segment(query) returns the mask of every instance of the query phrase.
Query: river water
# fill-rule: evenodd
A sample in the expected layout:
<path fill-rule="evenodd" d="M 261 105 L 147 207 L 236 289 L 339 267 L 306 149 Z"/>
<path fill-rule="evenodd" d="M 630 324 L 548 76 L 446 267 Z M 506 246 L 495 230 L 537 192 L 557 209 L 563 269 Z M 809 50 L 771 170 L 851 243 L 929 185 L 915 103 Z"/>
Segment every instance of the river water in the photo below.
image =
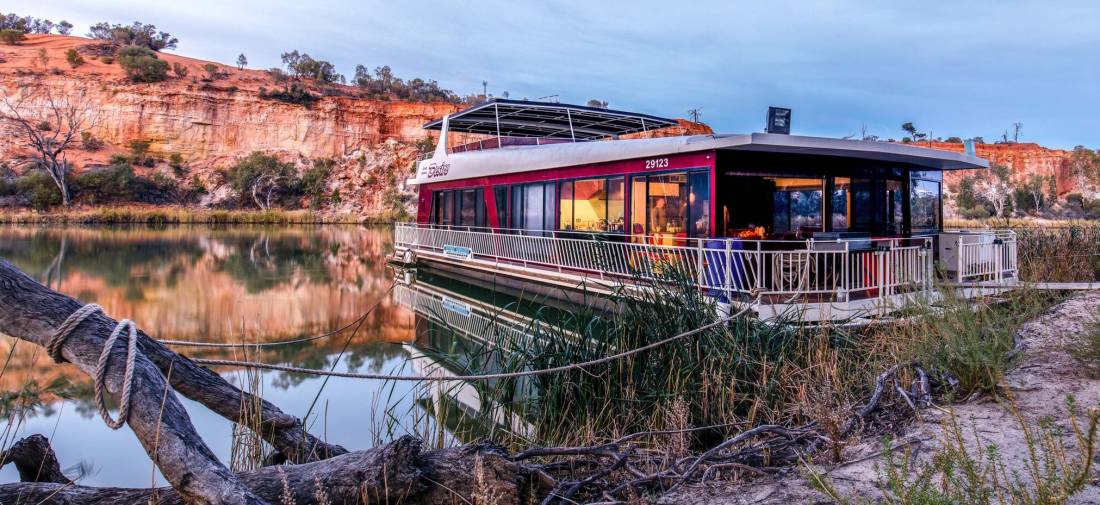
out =
<path fill-rule="evenodd" d="M 395 278 L 384 262 L 392 247 L 392 229 L 351 226 L 282 227 L 230 227 L 174 226 L 158 229 L 143 227 L 0 227 L 0 255 L 48 286 L 84 302 L 96 302 L 115 319 L 130 318 L 149 334 L 162 339 L 223 342 L 279 341 L 331 331 L 356 318 L 379 299 L 381 303 L 354 337 L 347 333 L 307 344 L 245 352 L 180 348 L 185 355 L 254 360 L 344 371 L 418 373 L 413 365 L 418 319 L 416 312 L 398 302 L 396 292 L 386 293 Z M 0 349 L 9 360 L 0 378 L 0 390 L 13 392 L 32 381 L 40 386 L 62 378 L 70 382 L 77 392 L 66 400 L 45 395 L 44 404 L 24 420 L 4 420 L 4 444 L 36 432 L 51 438 L 63 467 L 83 485 L 142 486 L 165 483 L 128 427 L 112 432 L 96 414 L 89 379 L 71 365 L 54 365 L 42 350 L 4 336 Z M 267 371 L 258 378 L 242 370 L 217 369 L 227 380 L 256 389 L 286 412 L 306 418 L 312 432 L 351 449 L 364 448 L 406 433 L 434 433 L 445 444 L 447 429 L 437 426 L 421 391 L 412 383 L 314 377 Z M 181 396 L 200 435 L 223 461 L 230 462 L 233 426 L 229 422 Z M 11 464 L 0 473 L 3 483 L 19 480 Z"/>

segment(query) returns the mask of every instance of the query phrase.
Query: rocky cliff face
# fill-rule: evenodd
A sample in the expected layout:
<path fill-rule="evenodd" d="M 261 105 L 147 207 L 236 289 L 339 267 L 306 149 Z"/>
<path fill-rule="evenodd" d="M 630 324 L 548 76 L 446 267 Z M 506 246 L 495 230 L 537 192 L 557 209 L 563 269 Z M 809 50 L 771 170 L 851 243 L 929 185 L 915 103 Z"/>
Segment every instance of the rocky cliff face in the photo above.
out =
<path fill-rule="evenodd" d="M 0 88 L 9 96 L 34 88 L 47 89 L 56 96 L 87 96 L 87 106 L 96 119 L 91 135 L 107 144 L 98 151 L 78 150 L 69 155 L 79 171 L 107 163 L 111 155 L 127 151 L 130 140 L 148 140 L 152 156 L 166 161 L 173 153 L 182 156 L 186 169 L 176 176 L 189 181 L 195 175 L 212 191 L 208 202 L 226 193 L 215 173 L 253 151 L 263 151 L 305 165 L 315 158 L 331 158 L 338 163 L 329 186 L 340 191 L 343 198 L 329 210 L 376 217 L 384 208 L 382 185 L 403 178 L 395 173 L 408 168 L 418 153 L 412 143 L 427 137 L 420 125 L 458 109 L 453 103 L 420 103 L 367 99 L 350 96 L 324 97 L 310 107 L 260 98 L 260 88 L 278 89 L 268 73 L 218 66 L 223 76 L 205 83 L 204 62 L 169 54 L 160 54 L 162 60 L 188 68 L 187 75 L 152 84 L 129 84 L 117 64 L 86 57 L 84 64 L 72 69 L 63 56 L 72 47 L 84 53 L 90 41 L 82 38 L 48 35 L 32 37 L 21 46 L 0 46 Z M 6 131 L 0 138 L 0 159 L 12 159 L 24 154 L 18 138 Z M 163 160 L 154 170 L 167 171 Z"/>
<path fill-rule="evenodd" d="M 97 117 L 92 136 L 107 143 L 103 150 L 77 150 L 69 154 L 78 171 L 107 164 L 112 155 L 128 152 L 129 141 L 138 140 L 150 141 L 150 154 L 161 161 L 155 167 L 138 170 L 166 172 L 186 184 L 196 176 L 210 192 L 202 204 L 215 204 L 229 192 L 217 172 L 256 150 L 305 166 L 316 158 L 329 158 L 337 162 L 328 187 L 340 193 L 339 201 L 325 205 L 326 212 L 378 217 L 399 202 L 404 180 L 420 152 L 414 144 L 430 135 L 420 126 L 459 109 L 460 105 L 444 102 L 427 103 L 361 98 L 357 89 L 340 85 L 312 91 L 326 95 L 310 107 L 263 98 L 260 91 L 283 88 L 267 72 L 217 65 L 218 77 L 211 79 L 206 62 L 167 53 L 158 56 L 170 65 L 187 69 L 183 77 L 172 71 L 168 80 L 151 84 L 129 83 L 118 64 L 97 55 L 96 44 L 88 39 L 55 35 L 32 35 L 19 46 L 0 46 L 0 90 L 9 95 L 35 88 L 70 97 L 86 94 L 89 109 Z M 13 159 L 25 154 L 18 138 L 0 128 L 0 161 Z M 710 133 L 705 125 L 683 121 L 659 135 Z M 166 162 L 174 153 L 182 157 L 186 168 L 180 173 L 171 173 Z M 84 56 L 85 63 L 74 68 L 66 61 L 65 53 L 72 48 Z"/>
<path fill-rule="evenodd" d="M 1059 195 L 1077 192 L 1089 192 L 1092 188 L 1086 186 L 1081 179 L 1075 176 L 1069 161 L 1072 151 L 1048 148 L 1032 143 L 1020 143 L 1016 144 L 982 144 L 976 146 L 976 154 L 992 163 L 1006 166 L 1010 169 L 1013 182 L 1022 182 L 1033 176 L 1056 177 Z M 964 148 L 962 144 L 955 143 L 933 142 L 931 148 L 948 151 L 963 152 Z M 946 179 L 950 185 L 968 175 L 974 175 L 975 171 L 955 171 L 947 174 Z"/>

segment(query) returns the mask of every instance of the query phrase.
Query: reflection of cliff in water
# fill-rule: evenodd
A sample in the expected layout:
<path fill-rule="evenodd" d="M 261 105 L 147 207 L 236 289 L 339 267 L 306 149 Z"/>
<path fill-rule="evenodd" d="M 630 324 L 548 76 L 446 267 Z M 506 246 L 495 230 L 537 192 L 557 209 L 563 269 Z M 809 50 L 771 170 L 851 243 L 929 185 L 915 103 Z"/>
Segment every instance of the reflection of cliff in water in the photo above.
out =
<path fill-rule="evenodd" d="M 173 226 L 160 229 L 144 227 L 72 227 L 0 228 L 0 255 L 43 283 L 85 302 L 97 302 L 113 317 L 134 319 L 145 332 L 157 338 L 225 342 L 285 340 L 330 331 L 356 318 L 384 294 L 394 277 L 387 272 L 384 259 L 392 240 L 392 229 L 330 226 L 308 227 L 237 227 Z M 387 298 L 366 320 L 351 342 L 347 358 L 351 365 L 373 368 L 390 357 L 389 346 L 369 346 L 373 342 L 405 342 L 412 338 L 412 318 Z M 9 389 L 17 387 L 33 372 L 40 384 L 62 375 L 84 379 L 72 366 L 50 366 L 49 359 L 26 343 L 18 345 L 0 384 Z M 348 338 L 350 332 L 311 343 L 266 349 L 250 358 L 315 367 L 328 367 Z M 241 358 L 240 351 L 216 352 L 206 349 L 186 348 L 184 354 Z M 31 368 L 37 356 L 38 369 Z"/>

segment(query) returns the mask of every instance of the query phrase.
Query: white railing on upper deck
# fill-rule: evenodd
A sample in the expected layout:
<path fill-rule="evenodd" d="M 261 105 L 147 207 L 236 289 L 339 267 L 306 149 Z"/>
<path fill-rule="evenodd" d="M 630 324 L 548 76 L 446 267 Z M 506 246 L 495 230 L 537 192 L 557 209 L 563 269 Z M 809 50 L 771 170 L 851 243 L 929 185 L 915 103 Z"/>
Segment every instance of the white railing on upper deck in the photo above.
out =
<path fill-rule="evenodd" d="M 664 245 L 648 240 L 640 243 L 592 238 L 570 238 L 568 233 L 503 231 L 490 229 L 477 230 L 410 224 L 397 224 L 395 242 L 397 248 L 448 256 L 460 260 L 475 260 L 528 268 L 533 277 L 540 270 L 615 281 L 666 279 L 669 272 L 678 272 L 709 293 L 729 301 L 759 301 L 767 303 L 842 302 L 863 299 L 885 298 L 893 295 L 931 292 L 934 270 L 931 238 L 842 240 L 772 241 L 730 239 L 681 240 L 675 245 Z"/>

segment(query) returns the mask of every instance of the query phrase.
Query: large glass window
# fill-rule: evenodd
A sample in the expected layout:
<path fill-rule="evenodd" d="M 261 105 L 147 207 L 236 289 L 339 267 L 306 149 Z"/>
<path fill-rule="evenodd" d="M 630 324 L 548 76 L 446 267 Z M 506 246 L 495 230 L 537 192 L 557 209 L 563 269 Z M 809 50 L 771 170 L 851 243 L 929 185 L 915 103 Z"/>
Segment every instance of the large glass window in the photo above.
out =
<path fill-rule="evenodd" d="M 632 178 L 631 229 L 634 235 L 646 234 L 656 236 L 691 237 L 707 237 L 710 229 L 710 201 L 709 172 L 680 172 L 646 176 L 637 176 Z"/>
<path fill-rule="evenodd" d="M 567 181 L 560 184 L 559 193 L 560 202 L 559 203 L 559 220 L 558 229 L 565 230 L 575 230 L 573 207 L 574 209 L 573 198 L 574 181 Z"/>
<path fill-rule="evenodd" d="M 625 179 L 622 177 L 610 178 L 607 183 L 607 191 L 608 195 L 607 208 L 607 231 L 615 233 L 621 233 L 625 232 Z"/>
<path fill-rule="evenodd" d="M 471 189 L 461 191 L 460 212 L 460 220 L 459 224 L 463 226 L 476 226 L 478 201 L 476 197 L 477 196 L 475 190 Z"/>
<path fill-rule="evenodd" d="M 647 191 L 647 176 L 636 176 L 631 179 L 631 234 L 640 237 L 646 235 L 647 217 L 646 207 Z"/>
<path fill-rule="evenodd" d="M 503 228 L 509 228 L 510 226 L 507 221 L 508 213 L 508 186 L 497 186 L 493 188 L 493 192 L 496 208 L 496 212 L 498 227 Z"/>
<path fill-rule="evenodd" d="M 556 183 L 550 182 L 548 183 L 537 183 L 512 186 L 512 220 L 511 225 L 515 228 L 530 230 L 553 230 L 555 226 L 556 211 L 555 206 Z"/>
<path fill-rule="evenodd" d="M 687 229 L 688 180 L 686 173 L 649 176 L 648 195 L 649 226 L 651 235 L 666 234 L 677 235 L 682 234 L 686 235 Z"/>
<path fill-rule="evenodd" d="M 624 217 L 624 178 L 605 178 L 561 182 L 559 192 L 559 229 L 575 231 L 598 232 L 622 232 Z"/>
<path fill-rule="evenodd" d="M 849 217 L 851 213 L 849 198 L 851 187 L 851 179 L 846 177 L 835 177 L 832 194 L 831 211 L 831 225 L 833 230 L 838 231 L 845 231 L 849 229 Z"/>
<path fill-rule="evenodd" d="M 710 223 L 710 210 L 711 204 L 708 172 L 696 172 L 689 175 L 689 195 L 690 237 L 705 237 L 709 235 Z"/>
<path fill-rule="evenodd" d="M 432 223 L 440 225 L 453 225 L 481 227 L 485 226 L 485 206 L 483 190 L 478 188 L 476 189 L 452 190 L 438 191 L 433 194 L 433 201 L 430 219 Z"/>
<path fill-rule="evenodd" d="M 773 229 L 778 233 L 793 233 L 800 237 L 822 230 L 822 215 L 823 179 L 807 178 L 766 178 L 775 184 L 774 201 Z"/>
<path fill-rule="evenodd" d="M 935 232 L 940 230 L 941 220 L 940 210 L 941 186 L 940 182 L 916 179 L 912 181 L 910 195 L 912 232 L 917 233 Z"/>

